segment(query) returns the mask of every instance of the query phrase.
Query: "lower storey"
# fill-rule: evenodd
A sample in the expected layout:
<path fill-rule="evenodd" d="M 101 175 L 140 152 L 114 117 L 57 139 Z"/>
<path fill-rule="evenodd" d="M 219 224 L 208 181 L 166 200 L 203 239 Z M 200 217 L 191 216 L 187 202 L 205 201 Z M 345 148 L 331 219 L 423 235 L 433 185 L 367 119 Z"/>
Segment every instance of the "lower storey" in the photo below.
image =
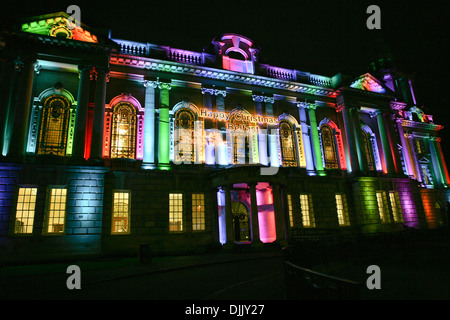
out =
<path fill-rule="evenodd" d="M 166 255 L 200 253 L 212 249 L 227 248 L 242 244 L 260 245 L 273 242 L 283 245 L 302 237 L 342 234 L 393 232 L 406 228 L 438 228 L 448 223 L 447 207 L 450 197 L 448 189 L 427 189 L 419 187 L 416 181 L 400 177 L 394 178 L 332 174 L 324 176 L 309 176 L 298 170 L 281 168 L 275 176 L 261 176 L 257 167 L 238 167 L 219 171 L 200 169 L 182 169 L 163 171 L 125 170 L 112 170 L 103 167 L 81 166 L 47 166 L 2 164 L 0 170 L 0 262 L 59 259 L 76 255 L 137 255 L 140 246 L 146 244 L 155 255 Z"/>

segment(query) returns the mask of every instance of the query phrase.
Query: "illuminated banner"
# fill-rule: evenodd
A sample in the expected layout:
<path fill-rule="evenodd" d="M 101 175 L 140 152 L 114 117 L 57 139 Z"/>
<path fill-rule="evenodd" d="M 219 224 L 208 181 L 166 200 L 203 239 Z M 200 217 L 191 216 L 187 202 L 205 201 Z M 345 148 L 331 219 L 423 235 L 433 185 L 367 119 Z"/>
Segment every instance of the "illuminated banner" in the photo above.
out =
<path fill-rule="evenodd" d="M 200 113 L 200 117 L 212 118 L 221 121 L 229 122 L 231 117 L 233 117 L 233 121 L 246 121 L 254 123 L 258 123 L 277 124 L 278 120 L 274 117 L 269 117 L 258 115 L 252 115 L 243 113 L 230 113 L 223 111 L 214 111 L 202 108 Z"/>

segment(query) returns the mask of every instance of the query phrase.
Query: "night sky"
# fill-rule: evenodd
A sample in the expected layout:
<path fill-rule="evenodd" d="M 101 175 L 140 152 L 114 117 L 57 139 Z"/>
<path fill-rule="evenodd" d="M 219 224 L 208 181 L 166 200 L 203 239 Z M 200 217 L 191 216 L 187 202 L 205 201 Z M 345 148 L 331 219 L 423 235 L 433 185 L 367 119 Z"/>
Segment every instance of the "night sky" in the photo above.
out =
<path fill-rule="evenodd" d="M 450 107 L 445 100 L 449 53 L 447 45 L 449 40 L 449 13 L 444 1 L 368 1 L 364 0 L 264 1 L 173 1 L 169 0 L 153 1 L 71 1 L 14 1 L 2 6 L 2 25 L 12 24 L 20 18 L 67 10 L 67 5 L 76 4 L 81 8 L 81 21 L 91 27 L 101 30 L 111 29 L 111 37 L 170 46 L 176 48 L 198 51 L 209 45 L 212 39 L 224 33 L 237 33 L 252 39 L 261 49 L 260 57 L 263 62 L 271 65 L 331 76 L 339 72 L 357 76 L 368 71 L 369 62 L 378 57 L 380 52 L 390 55 L 399 70 L 414 75 L 416 99 L 419 107 L 423 107 L 425 113 L 433 114 L 435 122 L 446 126 L 441 132 L 443 149 L 450 164 Z M 366 26 L 367 15 L 366 10 L 370 4 L 377 4 L 381 10 L 381 30 L 368 30 Z M 374 49 L 380 47 L 383 43 L 384 50 Z"/>

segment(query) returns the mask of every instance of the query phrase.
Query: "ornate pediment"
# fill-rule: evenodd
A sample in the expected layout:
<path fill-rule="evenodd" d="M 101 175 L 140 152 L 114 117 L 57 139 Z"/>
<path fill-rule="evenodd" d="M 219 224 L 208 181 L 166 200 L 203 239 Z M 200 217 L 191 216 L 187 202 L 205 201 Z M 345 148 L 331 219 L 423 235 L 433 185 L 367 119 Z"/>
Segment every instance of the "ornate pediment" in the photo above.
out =
<path fill-rule="evenodd" d="M 385 86 L 377 79 L 375 77 L 368 73 L 362 75 L 353 81 L 350 85 L 351 88 L 353 88 L 372 92 L 384 94 L 390 94 L 393 92 Z"/>
<path fill-rule="evenodd" d="M 31 33 L 55 37 L 61 39 L 69 39 L 93 43 L 99 43 L 97 36 L 90 31 L 88 27 L 78 21 L 71 19 L 67 13 L 63 12 L 56 13 L 33 17 L 29 18 L 22 22 L 21 27 L 21 31 Z"/>

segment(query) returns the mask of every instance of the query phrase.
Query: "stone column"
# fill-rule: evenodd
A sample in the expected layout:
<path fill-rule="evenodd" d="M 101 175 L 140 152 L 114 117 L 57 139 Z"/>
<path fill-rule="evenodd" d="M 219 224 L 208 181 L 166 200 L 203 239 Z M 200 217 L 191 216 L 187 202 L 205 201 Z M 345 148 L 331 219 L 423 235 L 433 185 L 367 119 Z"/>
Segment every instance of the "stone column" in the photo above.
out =
<path fill-rule="evenodd" d="M 78 86 L 77 107 L 74 136 L 73 143 L 73 147 L 72 158 L 83 159 L 85 155 L 86 128 L 87 122 L 87 117 L 89 101 L 90 81 L 90 73 L 91 67 L 87 66 L 79 66 L 79 82 Z"/>
<path fill-rule="evenodd" d="M 414 144 L 413 139 L 414 141 L 414 135 L 412 134 L 405 134 L 407 147 L 409 152 L 410 158 L 412 161 L 412 165 L 415 177 L 419 182 L 420 182 L 424 181 L 422 179 L 421 168 L 418 162 L 417 156 L 415 151 Z"/>
<path fill-rule="evenodd" d="M 324 168 L 323 165 L 321 148 L 319 135 L 317 126 L 317 122 L 315 114 L 316 105 L 309 103 L 308 104 L 308 112 L 310 125 L 311 135 L 311 142 L 313 150 L 315 167 L 317 171 L 319 174 L 324 172 Z"/>
<path fill-rule="evenodd" d="M 402 147 L 402 151 L 403 157 L 406 167 L 408 176 L 413 177 L 414 177 L 414 174 L 412 162 L 408 148 L 407 143 L 402 125 L 402 123 L 403 119 L 398 118 L 400 119 L 396 119 L 397 129 L 398 127 L 398 133 L 400 137 Z"/>
<path fill-rule="evenodd" d="M 252 245 L 257 245 L 261 244 L 259 229 L 258 208 L 256 193 L 256 183 L 249 183 L 250 188 L 251 206 L 251 232 Z"/>
<path fill-rule="evenodd" d="M 91 144 L 90 155 L 89 159 L 102 159 L 103 139 L 105 112 L 106 89 L 107 79 L 107 71 L 99 68 L 98 70 L 96 67 L 97 75 L 95 91 L 94 102 L 93 123 Z"/>
<path fill-rule="evenodd" d="M 445 181 L 445 177 L 443 173 L 442 167 L 440 163 L 440 158 L 439 153 L 435 144 L 436 137 L 430 137 L 427 139 L 430 151 L 430 155 L 431 157 L 434 174 L 438 186 L 441 187 L 445 187 L 446 185 Z"/>
<path fill-rule="evenodd" d="M 387 130 L 386 126 L 385 125 L 385 117 L 382 111 L 378 109 L 375 113 L 381 142 L 387 173 L 391 174 L 395 173 L 395 170 L 393 158 L 392 151 Z"/>
<path fill-rule="evenodd" d="M 225 210 L 226 232 L 226 236 L 227 240 L 225 246 L 229 246 L 234 244 L 233 221 L 231 205 L 231 186 L 226 184 L 225 189 Z"/>
<path fill-rule="evenodd" d="M 159 125 L 158 128 L 159 132 L 158 147 L 158 168 L 162 170 L 170 170 L 170 134 L 169 99 L 169 91 L 171 88 L 171 84 L 159 82 L 160 94 L 159 121 Z"/>
<path fill-rule="evenodd" d="M 16 76 L 15 73 L 15 64 L 12 57 L 7 57 L 4 63 L 0 81 L 0 153 L 5 156 L 8 152 L 10 140 L 10 135 L 5 135 L 5 131 L 8 131 L 8 115 L 10 111 L 10 103 L 13 91 L 14 84 Z"/>
<path fill-rule="evenodd" d="M 441 141 L 441 138 L 440 137 L 436 137 L 435 139 L 435 143 L 439 154 L 439 158 L 441 166 L 442 166 L 443 174 L 445 178 L 445 181 L 444 181 L 447 186 L 450 184 L 450 178 L 448 170 L 442 149 L 440 141 Z"/>
<path fill-rule="evenodd" d="M 267 166 L 269 163 L 268 156 L 267 141 L 268 131 L 267 133 L 267 128 L 263 125 L 264 127 L 259 129 L 257 137 L 258 139 L 258 147 L 259 163 Z M 255 103 L 255 111 L 257 115 L 262 116 L 263 116 L 262 103 L 266 99 L 270 99 L 270 98 L 262 96 L 257 95 L 253 95 L 253 100 Z M 270 100 L 266 100 L 269 102 L 270 104 Z"/>
<path fill-rule="evenodd" d="M 9 153 L 12 156 L 16 156 L 20 157 L 25 155 L 26 142 L 31 99 L 33 82 L 35 59 L 27 58 L 22 61 L 23 63 L 20 68 L 20 72 L 17 91 L 17 98 L 15 106 L 15 112 L 12 130 L 12 139 L 15 143 L 10 144 Z"/>
<path fill-rule="evenodd" d="M 311 138 L 309 134 L 309 127 L 307 123 L 306 111 L 307 105 L 306 103 L 299 102 L 297 105 L 299 111 L 299 115 L 301 130 L 302 132 L 305 155 L 306 164 L 306 168 L 308 172 L 313 172 L 314 170 L 314 163 L 311 145 Z"/>
<path fill-rule="evenodd" d="M 286 218 L 287 214 L 287 204 L 284 200 L 285 193 L 282 186 L 276 185 L 271 183 L 273 199 L 273 203 L 275 216 L 276 234 L 277 242 L 282 245 L 286 245 L 286 241 L 287 237 L 286 234 L 287 228 L 286 224 L 287 220 Z"/>
<path fill-rule="evenodd" d="M 143 158 L 142 169 L 156 169 L 155 160 L 155 89 L 157 86 L 156 82 L 144 80 L 145 94 L 145 110 L 144 133 L 144 143 Z"/>
<path fill-rule="evenodd" d="M 342 112 L 342 118 L 343 120 L 345 137 L 348 156 L 346 157 L 347 163 L 347 167 L 349 172 L 356 172 L 360 171 L 359 161 L 356 149 L 356 144 L 354 132 L 354 126 L 351 120 L 349 112 L 348 107 L 342 103 L 336 108 L 337 112 Z"/>

